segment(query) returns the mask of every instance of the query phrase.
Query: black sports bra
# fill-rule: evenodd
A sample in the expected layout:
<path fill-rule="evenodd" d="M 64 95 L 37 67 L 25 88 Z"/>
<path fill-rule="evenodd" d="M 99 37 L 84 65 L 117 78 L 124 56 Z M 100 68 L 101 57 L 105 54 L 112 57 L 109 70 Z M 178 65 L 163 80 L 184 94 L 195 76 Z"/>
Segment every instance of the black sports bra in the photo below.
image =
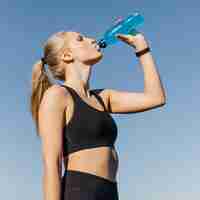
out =
<path fill-rule="evenodd" d="M 60 85 L 68 89 L 73 98 L 74 102 L 74 110 L 73 115 L 69 122 L 64 126 L 63 131 L 63 156 L 83 149 L 87 149 L 102 146 L 109 146 L 113 147 L 117 137 L 117 125 L 112 117 L 106 109 L 102 99 L 98 94 L 102 89 L 90 90 L 90 93 L 95 95 L 96 97 L 103 106 L 104 107 L 104 111 L 97 110 L 97 109 L 91 106 L 84 101 L 82 99 L 74 89 L 70 87 L 65 85 Z"/>

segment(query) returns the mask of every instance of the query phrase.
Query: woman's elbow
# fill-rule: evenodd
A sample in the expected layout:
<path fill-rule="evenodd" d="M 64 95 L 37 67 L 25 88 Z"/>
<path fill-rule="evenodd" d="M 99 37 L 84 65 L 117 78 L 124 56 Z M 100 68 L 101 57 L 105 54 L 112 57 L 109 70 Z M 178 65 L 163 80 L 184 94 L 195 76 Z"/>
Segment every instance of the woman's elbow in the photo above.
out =
<path fill-rule="evenodd" d="M 157 104 L 159 106 L 164 106 L 166 103 L 166 98 L 163 99 L 163 98 L 160 100 L 159 101 Z"/>

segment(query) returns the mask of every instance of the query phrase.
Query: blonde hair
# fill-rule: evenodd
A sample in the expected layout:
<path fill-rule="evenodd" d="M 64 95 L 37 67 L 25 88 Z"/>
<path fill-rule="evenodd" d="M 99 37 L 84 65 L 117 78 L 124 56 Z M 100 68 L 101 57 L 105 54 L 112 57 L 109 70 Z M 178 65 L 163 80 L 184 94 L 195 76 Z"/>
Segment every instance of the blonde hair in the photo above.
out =
<path fill-rule="evenodd" d="M 59 54 L 63 48 L 66 48 L 66 39 L 65 41 L 64 36 L 67 32 L 61 31 L 63 32 L 58 32 L 49 37 L 49 38 L 44 45 L 43 50 L 44 48 L 44 61 L 40 60 L 36 62 L 33 66 L 32 75 L 31 85 L 30 106 L 30 111 L 32 115 L 32 117 L 35 122 L 36 126 L 36 133 L 38 137 L 39 135 L 39 130 L 38 113 L 39 107 L 43 96 L 45 91 L 51 86 L 53 85 L 49 78 L 45 69 L 45 64 L 48 64 L 48 68 L 55 79 L 57 79 L 63 81 L 65 80 L 65 76 L 64 69 L 59 65 L 60 61 Z"/>

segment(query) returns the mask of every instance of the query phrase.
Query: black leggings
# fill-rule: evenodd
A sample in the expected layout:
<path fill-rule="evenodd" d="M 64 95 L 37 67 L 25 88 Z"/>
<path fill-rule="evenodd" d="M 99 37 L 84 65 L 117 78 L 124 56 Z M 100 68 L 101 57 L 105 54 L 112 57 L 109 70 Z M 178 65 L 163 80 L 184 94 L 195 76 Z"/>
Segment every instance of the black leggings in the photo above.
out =
<path fill-rule="evenodd" d="M 61 200 L 119 200 L 118 193 L 118 184 L 116 180 L 115 182 L 99 176 L 81 171 L 73 170 L 69 169 L 71 170 L 65 170 L 64 174 L 62 178 L 62 191 Z"/>

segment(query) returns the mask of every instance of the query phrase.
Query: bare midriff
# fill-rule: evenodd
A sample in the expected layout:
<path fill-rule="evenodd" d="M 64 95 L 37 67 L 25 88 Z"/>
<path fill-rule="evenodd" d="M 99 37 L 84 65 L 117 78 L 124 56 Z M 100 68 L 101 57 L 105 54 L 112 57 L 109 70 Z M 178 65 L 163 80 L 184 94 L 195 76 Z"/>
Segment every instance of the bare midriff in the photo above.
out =
<path fill-rule="evenodd" d="M 116 151 L 114 147 L 103 146 L 101 147 L 97 147 L 88 149 L 80 150 L 76 152 L 69 154 L 66 158 L 65 156 L 64 161 L 65 169 L 68 170 L 76 170 L 81 171 L 105 178 L 113 182 L 116 182 L 116 176 L 118 168 L 118 156 Z"/>

